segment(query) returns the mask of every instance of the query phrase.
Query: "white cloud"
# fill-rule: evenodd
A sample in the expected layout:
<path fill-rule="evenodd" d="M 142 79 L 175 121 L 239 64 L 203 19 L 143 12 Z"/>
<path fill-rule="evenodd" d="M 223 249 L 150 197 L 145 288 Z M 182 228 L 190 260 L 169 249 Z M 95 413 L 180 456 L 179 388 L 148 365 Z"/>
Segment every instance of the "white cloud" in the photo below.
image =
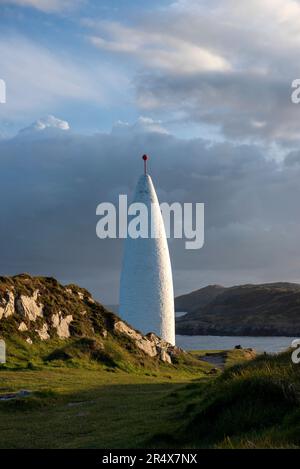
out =
<path fill-rule="evenodd" d="M 66 131 L 70 130 L 69 122 L 59 119 L 52 115 L 48 115 L 47 117 L 40 118 L 27 127 L 24 128 L 19 131 L 18 137 L 22 138 L 27 137 L 35 139 L 52 137 L 63 135 Z"/>
<path fill-rule="evenodd" d="M 163 126 L 161 121 L 152 120 L 154 119 L 148 117 L 140 116 L 134 124 L 129 124 L 128 122 L 118 121 L 114 125 L 112 129 L 113 134 L 123 135 L 132 133 L 133 134 L 158 133 L 159 134 L 168 134 L 168 131 Z"/>
<path fill-rule="evenodd" d="M 134 59 L 138 70 L 135 80 L 137 101 L 140 110 L 156 116 L 167 115 L 170 120 L 181 114 L 183 121 L 200 123 L 232 139 L 254 139 L 258 141 L 271 141 L 290 145 L 300 140 L 298 129 L 300 107 L 292 104 L 290 99 L 292 79 L 300 77 L 300 67 L 298 57 L 300 45 L 300 0 L 255 0 L 246 3 L 233 0 L 179 0 L 168 6 L 147 12 L 130 24 L 89 20 L 84 23 L 93 33 L 89 38 L 93 45 L 112 54 L 124 55 Z"/>
<path fill-rule="evenodd" d="M 54 13 L 72 9 L 76 8 L 80 4 L 81 4 L 83 0 L 1 0 L 0 4 L 1 3 L 7 4 L 11 4 L 24 7 L 31 7 L 37 9 L 46 13 Z"/>
<path fill-rule="evenodd" d="M 40 131 L 44 130 L 48 128 L 56 128 L 62 130 L 68 130 L 70 129 L 69 124 L 68 122 L 57 118 L 51 115 L 46 116 L 48 117 L 38 119 L 37 121 L 32 124 L 29 128 L 30 128 L 35 131 Z"/>
<path fill-rule="evenodd" d="M 125 54 L 130 54 L 134 56 L 147 66 L 151 68 L 165 70 L 178 73 L 192 73 L 198 71 L 221 71 L 229 70 L 231 66 L 227 59 L 213 50 L 195 43 L 183 37 L 178 35 L 167 28 L 165 30 L 158 25 L 151 23 L 151 26 L 146 24 L 141 27 L 127 27 L 115 22 L 96 22 L 85 20 L 83 24 L 101 32 L 101 34 L 89 35 L 90 43 L 101 49 L 111 52 Z"/>

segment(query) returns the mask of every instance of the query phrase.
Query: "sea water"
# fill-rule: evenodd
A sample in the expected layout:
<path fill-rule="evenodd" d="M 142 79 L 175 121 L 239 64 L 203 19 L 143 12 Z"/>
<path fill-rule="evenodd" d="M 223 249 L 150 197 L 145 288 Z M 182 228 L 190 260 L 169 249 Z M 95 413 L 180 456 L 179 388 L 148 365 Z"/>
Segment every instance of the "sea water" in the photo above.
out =
<path fill-rule="evenodd" d="M 234 348 L 236 345 L 240 345 L 244 348 L 252 348 L 259 352 L 276 353 L 286 350 L 291 344 L 294 337 L 265 337 L 231 336 L 198 336 L 176 335 L 176 345 L 186 350 L 225 350 Z"/>
<path fill-rule="evenodd" d="M 278 353 L 287 349 L 296 337 L 283 337 L 285 336 L 274 337 L 230 336 L 226 336 L 196 335 L 192 336 L 184 335 L 176 335 L 176 345 L 186 350 L 224 350 L 233 349 L 236 345 L 240 345 L 244 348 L 252 348 L 259 352 Z M 107 307 L 118 314 L 118 305 L 108 305 Z M 176 312 L 176 317 L 184 316 L 186 312 Z"/>

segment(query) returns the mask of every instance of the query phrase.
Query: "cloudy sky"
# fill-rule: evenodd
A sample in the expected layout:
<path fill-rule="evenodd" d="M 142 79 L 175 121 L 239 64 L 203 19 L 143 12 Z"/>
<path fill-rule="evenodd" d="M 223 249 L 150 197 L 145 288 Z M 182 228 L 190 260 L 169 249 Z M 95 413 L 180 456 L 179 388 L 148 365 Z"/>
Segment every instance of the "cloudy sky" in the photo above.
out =
<path fill-rule="evenodd" d="M 205 202 L 205 246 L 199 251 L 188 251 L 181 240 L 171 240 L 169 244 L 172 259 L 176 295 L 212 283 L 231 284 L 283 280 L 300 282 L 300 208 L 300 106 L 291 102 L 291 82 L 300 76 L 300 2 L 296 0 L 253 0 L 247 3 L 236 0 L 154 0 L 150 2 L 131 0 L 0 0 L 0 77 L 6 81 L 8 102 L 0 105 L 0 268 L 2 274 L 28 273 L 54 276 L 63 282 L 75 282 L 91 290 L 97 298 L 108 304 L 118 302 L 118 286 L 122 255 L 122 242 L 117 240 L 99 240 L 96 236 L 96 206 L 102 201 L 115 201 L 119 193 L 131 194 L 141 170 L 140 156 L 145 152 L 151 154 L 150 169 L 161 201 Z"/>

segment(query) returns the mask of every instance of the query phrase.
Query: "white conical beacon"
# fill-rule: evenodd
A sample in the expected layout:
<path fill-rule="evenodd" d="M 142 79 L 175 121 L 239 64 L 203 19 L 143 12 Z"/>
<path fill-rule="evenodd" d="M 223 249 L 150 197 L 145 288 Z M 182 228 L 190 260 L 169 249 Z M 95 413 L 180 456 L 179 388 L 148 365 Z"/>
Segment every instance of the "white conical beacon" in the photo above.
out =
<path fill-rule="evenodd" d="M 157 196 L 151 178 L 147 173 L 147 155 L 143 155 L 144 165 L 144 174 L 139 177 L 133 202 L 142 203 L 148 208 L 149 233 L 151 225 L 154 236 L 132 238 L 128 236 L 125 243 L 123 262 L 120 285 L 120 316 L 137 329 L 144 333 L 154 332 L 169 343 L 175 346 L 175 324 L 174 299 L 172 273 L 168 247 L 165 230 Z"/>

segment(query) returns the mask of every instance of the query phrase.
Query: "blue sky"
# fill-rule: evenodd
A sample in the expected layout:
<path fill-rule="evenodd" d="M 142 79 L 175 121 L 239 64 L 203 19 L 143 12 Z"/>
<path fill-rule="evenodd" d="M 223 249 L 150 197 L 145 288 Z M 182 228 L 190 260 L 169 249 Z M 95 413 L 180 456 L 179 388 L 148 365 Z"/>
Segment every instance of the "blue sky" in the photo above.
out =
<path fill-rule="evenodd" d="M 13 68 L 2 62 L 2 73 L 7 85 L 7 106 L 1 110 L 2 132 L 12 134 L 41 115 L 56 114 L 71 122 L 75 131 L 89 132 L 110 130 L 115 121 L 122 120 L 132 122 L 138 118 L 139 112 L 136 106 L 132 81 L 138 68 L 135 63 L 96 48 L 90 43 L 91 27 L 87 26 L 88 21 L 111 22 L 121 21 L 125 23 L 149 11 L 150 3 L 146 5 L 137 0 L 123 1 L 112 0 L 108 1 L 50 2 L 39 1 L 7 1 L 1 7 L 1 39 L 17 51 L 19 43 L 23 49 L 22 54 L 30 56 L 23 62 L 16 56 Z M 56 73 L 61 73 L 59 67 L 66 60 L 66 67 L 71 66 L 81 77 L 77 80 L 65 71 L 65 87 L 68 88 L 68 81 L 92 89 L 84 90 L 82 98 L 71 93 L 71 97 L 56 96 L 49 82 L 49 88 L 52 94 L 51 99 L 42 104 L 26 102 L 23 108 L 15 106 L 16 110 L 10 113 L 10 101 L 16 90 L 18 95 L 29 93 L 28 102 L 31 94 L 35 94 L 35 84 L 39 84 L 40 78 L 38 74 L 44 75 L 40 59 L 42 53 L 53 59 L 51 66 L 54 79 Z M 24 62 L 28 67 L 32 65 L 37 68 L 32 71 L 36 76 L 22 78 L 22 66 Z M 150 9 L 161 8 L 170 2 L 152 1 Z M 52 81 L 51 73 L 42 79 L 45 93 L 49 90 L 47 80 Z M 14 73 L 19 65 L 20 78 L 11 82 L 10 77 L 13 69 Z"/>
<path fill-rule="evenodd" d="M 39 117 L 54 114 L 69 122 L 74 131 L 89 133 L 100 131 L 109 131 L 117 120 L 134 123 L 142 114 L 162 122 L 171 131 L 185 138 L 209 134 L 220 139 L 218 128 L 193 119 L 182 117 L 181 109 L 157 108 L 142 102 L 143 98 L 139 96 L 138 87 L 151 73 L 158 74 L 170 71 L 174 77 L 178 74 L 193 72 L 194 52 L 188 47 L 186 51 L 178 46 L 181 38 L 174 40 L 176 33 L 168 34 L 168 29 L 172 24 L 172 16 L 181 17 L 180 5 L 188 11 L 183 2 L 173 2 L 169 0 L 157 0 L 150 2 L 116 0 L 112 1 L 76 0 L 3 0 L 1 8 L 1 78 L 5 79 L 7 86 L 7 105 L 0 109 L 0 127 L 2 135 L 10 136 Z M 161 23 L 157 32 L 153 27 L 157 19 Z M 209 62 L 210 57 L 203 56 L 203 61 Z M 216 70 L 223 66 L 217 63 Z M 187 60 L 183 59 L 187 51 Z M 98 43 L 104 39 L 103 45 Z"/>
<path fill-rule="evenodd" d="M 179 0 L 142 2 L 135 0 L 0 0 L 0 76 L 7 84 L 7 103 L 0 105 L 0 201 L 0 254 L 2 274 L 32 273 L 38 275 L 52 275 L 64 282 L 76 282 L 89 289 L 105 303 L 117 303 L 122 251 L 122 244 L 119 240 L 108 242 L 95 238 L 96 206 L 102 201 L 115 200 L 119 192 L 131 195 L 141 170 L 140 155 L 149 152 L 151 173 L 161 201 L 201 202 L 205 204 L 205 246 L 197 252 L 187 252 L 180 241 L 169 241 L 176 295 L 212 283 L 231 284 L 280 280 L 300 281 L 299 221 L 300 139 L 299 124 L 300 106 L 291 102 L 291 81 L 300 77 L 300 2 L 296 0 Z"/>
<path fill-rule="evenodd" d="M 213 139 L 254 140 L 262 142 L 273 140 L 277 142 L 295 139 L 297 112 L 290 104 L 290 83 L 300 72 L 296 58 L 298 54 L 300 6 L 298 0 L 255 0 L 249 5 L 243 5 L 235 0 L 157 0 L 149 2 L 113 0 L 1 0 L 0 75 L 7 83 L 7 105 L 0 108 L 0 133 L 9 135 L 40 117 L 53 114 L 69 122 L 73 130 L 82 132 L 109 131 L 115 122 L 120 120 L 132 123 L 141 115 L 161 121 L 172 132 L 185 138 L 203 136 Z M 283 111 L 285 120 L 279 121 L 279 116 Z"/>

